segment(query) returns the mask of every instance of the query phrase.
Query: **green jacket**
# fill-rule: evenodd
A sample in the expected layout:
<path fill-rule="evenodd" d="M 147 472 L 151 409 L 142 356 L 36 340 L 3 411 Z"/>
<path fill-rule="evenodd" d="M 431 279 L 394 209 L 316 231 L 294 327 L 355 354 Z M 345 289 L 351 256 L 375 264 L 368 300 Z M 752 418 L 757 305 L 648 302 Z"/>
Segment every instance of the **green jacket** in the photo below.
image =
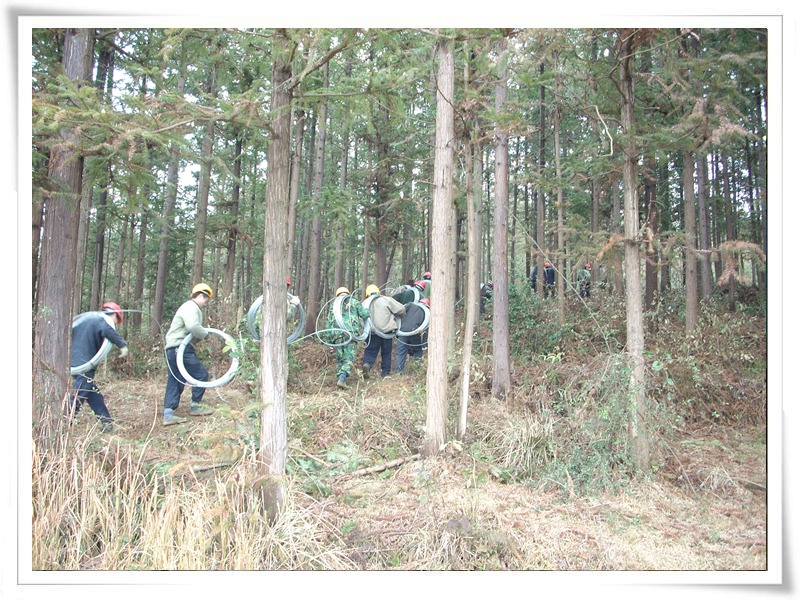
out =
<path fill-rule="evenodd" d="M 421 292 L 421 296 L 430 300 L 431 294 L 431 286 L 432 284 L 431 280 L 425 279 L 423 280 L 426 285 L 425 284 L 425 289 Z"/>
<path fill-rule="evenodd" d="M 197 339 L 201 340 L 207 338 L 208 332 L 203 326 L 203 314 L 201 308 L 192 298 L 179 307 L 174 316 L 166 336 L 165 347 L 166 349 L 179 346 L 185 337 L 190 333 Z"/>
<path fill-rule="evenodd" d="M 370 319 L 370 312 L 357 300 L 350 295 L 343 301 L 341 306 L 342 320 L 345 329 L 355 335 L 361 334 L 363 330 L 363 325 L 362 320 Z M 331 303 L 326 324 L 326 329 L 340 329 L 333 310 L 334 303 Z M 347 335 L 340 331 L 330 331 L 326 337 L 330 343 L 342 343 Z"/>

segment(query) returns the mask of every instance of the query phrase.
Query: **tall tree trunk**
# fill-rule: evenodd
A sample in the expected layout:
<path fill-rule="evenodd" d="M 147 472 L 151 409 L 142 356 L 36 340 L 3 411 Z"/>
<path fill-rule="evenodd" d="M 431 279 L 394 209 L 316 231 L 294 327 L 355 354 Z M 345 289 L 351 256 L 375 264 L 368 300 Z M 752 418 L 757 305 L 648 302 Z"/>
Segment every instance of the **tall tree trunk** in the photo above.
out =
<path fill-rule="evenodd" d="M 211 161 L 213 150 L 214 122 L 210 121 L 206 126 L 205 133 L 202 143 L 200 176 L 198 188 L 196 213 L 195 218 L 195 239 L 192 266 L 192 286 L 204 280 L 204 265 L 205 243 L 207 226 L 208 204 L 210 189 Z"/>
<path fill-rule="evenodd" d="M 537 242 L 539 251 L 536 259 L 537 267 L 537 293 L 541 302 L 543 301 L 545 292 L 544 281 L 544 270 L 545 258 L 543 251 L 547 247 L 545 239 L 545 193 L 539 182 L 537 196 Z M 543 180 L 545 164 L 545 130 L 546 117 L 545 112 L 545 87 L 543 83 L 540 87 L 539 116 L 539 143 L 538 170 L 539 181 Z M 540 77 L 544 75 L 545 63 L 541 61 L 539 69 Z"/>
<path fill-rule="evenodd" d="M 225 311 L 223 321 L 228 328 L 233 328 L 237 321 L 237 304 L 233 299 L 234 278 L 235 274 L 236 244 L 239 233 L 238 224 L 239 202 L 241 183 L 243 140 L 243 132 L 237 132 L 235 143 L 235 151 L 232 196 L 229 206 L 229 214 L 231 218 L 231 223 L 228 229 L 226 244 L 226 260 L 223 278 L 222 292 L 220 295 L 224 304 Z"/>
<path fill-rule="evenodd" d="M 509 183 L 508 148 L 508 135 L 502 124 L 496 123 L 498 132 L 495 136 L 495 170 L 494 215 L 493 314 L 493 367 L 492 396 L 496 399 L 505 401 L 511 388 L 510 375 L 510 345 L 508 255 Z M 495 109 L 498 114 L 504 113 L 508 92 L 505 39 L 501 39 L 499 48 L 501 67 L 495 87 Z"/>
<path fill-rule="evenodd" d="M 479 269 L 480 255 L 477 210 L 481 198 L 480 177 L 476 179 L 475 175 L 480 173 L 477 163 L 477 141 L 478 133 L 473 119 L 467 121 L 469 139 L 465 148 L 466 203 L 467 207 L 466 240 L 467 281 L 466 286 L 466 305 L 461 371 L 461 392 L 458 424 L 456 438 L 462 442 L 466 436 L 473 340 L 478 322 L 479 308 Z M 469 96 L 470 86 L 470 68 L 469 61 L 465 61 L 464 74 L 465 98 Z"/>
<path fill-rule="evenodd" d="M 136 273 L 134 286 L 133 305 L 139 311 L 144 311 L 144 306 L 142 300 L 144 285 L 144 276 L 146 245 L 148 216 L 148 212 L 144 209 L 141 214 L 136 267 Z M 142 322 L 142 314 L 139 312 L 133 313 L 133 327 L 138 330 L 141 326 Z"/>
<path fill-rule="evenodd" d="M 286 293 L 285 272 L 288 248 L 289 174 L 291 147 L 291 92 L 285 83 L 291 78 L 291 46 L 285 30 L 279 29 L 274 35 L 271 112 L 271 142 L 267 149 L 268 172 L 266 185 L 263 275 L 262 333 L 260 343 L 260 399 L 264 406 L 261 415 L 261 435 L 258 457 L 260 474 L 263 479 L 262 497 L 267 514 L 272 523 L 277 519 L 285 504 L 287 491 L 284 479 L 288 447 L 287 414 L 286 398 L 288 374 L 286 323 Z"/>
<path fill-rule="evenodd" d="M 108 196 L 107 187 L 103 187 L 99 195 L 96 207 L 97 218 L 96 222 L 95 247 L 92 275 L 89 306 L 89 309 L 93 311 L 98 310 L 100 306 L 100 298 L 102 290 L 103 271 L 105 251 L 105 226 L 107 207 L 107 200 Z M 109 179 L 105 181 L 105 186 L 110 185 L 110 171 L 108 171 Z"/>
<path fill-rule="evenodd" d="M 655 157 L 650 153 L 645 160 L 646 167 L 645 178 L 645 203 L 647 207 L 645 222 L 648 230 L 647 235 L 649 239 L 645 259 L 645 295 L 644 310 L 650 312 L 655 309 L 655 295 L 658 284 L 658 253 L 652 242 L 658 237 L 660 220 L 657 201 L 656 184 L 657 178 Z M 653 317 L 649 322 L 649 328 L 651 332 L 655 332 L 657 321 Z"/>
<path fill-rule="evenodd" d="M 440 282 L 431 289 L 431 316 L 429 328 L 429 353 L 427 377 L 427 403 L 425 437 L 423 441 L 422 453 L 426 456 L 436 455 L 446 440 L 447 432 L 448 387 L 447 383 L 448 305 L 454 301 L 454 291 L 447 285 L 451 246 L 450 238 L 453 234 L 452 212 L 454 149 L 455 138 L 454 121 L 454 62 L 452 42 L 448 40 L 438 40 L 438 50 L 439 65 L 437 83 L 436 123 L 431 240 L 431 265 L 432 281 Z"/>
<path fill-rule="evenodd" d="M 37 304 L 36 299 L 37 295 L 40 248 L 42 236 L 42 230 L 44 211 L 44 203 L 39 200 L 34 200 L 33 204 L 32 217 L 32 273 L 33 291 L 32 304 L 35 310 Z"/>
<path fill-rule="evenodd" d="M 619 236 L 623 235 L 620 223 L 620 213 L 621 215 L 620 198 L 618 193 L 618 181 L 614 180 L 612 184 L 613 189 L 612 198 L 612 228 L 615 235 Z M 615 294 L 620 296 L 625 294 L 625 287 L 622 269 L 622 263 L 618 260 L 614 260 L 614 266 L 613 285 Z"/>
<path fill-rule="evenodd" d="M 309 288 L 307 300 L 307 317 L 305 335 L 310 335 L 315 331 L 317 316 L 320 310 L 321 285 L 320 280 L 322 237 L 321 213 L 323 200 L 322 196 L 324 176 L 324 161 L 327 127 L 327 103 L 323 102 L 319 108 L 319 129 L 317 137 L 314 194 L 316 201 L 314 206 L 311 233 L 311 246 L 309 260 Z M 325 81 L 327 82 L 327 63 L 324 70 Z"/>
<path fill-rule="evenodd" d="M 292 158 L 292 167 L 290 190 L 290 200 L 288 230 L 289 238 L 289 251 L 287 259 L 287 275 L 291 277 L 292 273 L 296 230 L 297 214 L 297 206 L 299 197 L 300 185 L 300 176 L 302 161 L 302 153 L 304 133 L 305 113 L 302 109 L 297 112 L 295 128 L 295 149 Z"/>
<path fill-rule="evenodd" d="M 344 249 L 345 223 L 344 219 L 338 219 L 335 251 L 335 261 L 333 282 L 333 286 L 337 287 L 343 284 L 344 280 Z M 346 187 L 349 149 L 350 145 L 349 136 L 349 132 L 345 130 L 343 137 L 343 147 L 341 159 L 340 179 L 339 186 L 343 197 L 346 197 Z"/>
<path fill-rule="evenodd" d="M 700 297 L 706 302 L 710 301 L 713 284 L 711 274 L 710 245 L 709 232 L 708 191 L 707 155 L 699 154 L 697 158 L 698 194 L 699 231 Z"/>
<path fill-rule="evenodd" d="M 722 157 L 723 165 L 722 175 L 723 179 L 723 196 L 722 200 L 725 208 L 726 241 L 731 242 L 735 240 L 733 208 L 733 198 L 731 194 L 730 177 L 728 166 L 729 157 L 724 153 Z M 735 311 L 736 280 L 732 271 L 728 277 L 728 307 L 731 312 Z"/>
<path fill-rule="evenodd" d="M 626 139 L 623 155 L 625 257 L 625 273 L 627 281 L 626 306 L 627 330 L 627 345 L 631 370 L 630 389 L 629 431 L 634 464 L 641 473 L 649 472 L 651 463 L 649 445 L 646 433 L 647 415 L 645 388 L 644 340 L 639 245 L 639 229 L 636 164 L 638 159 L 635 138 L 635 125 L 633 79 L 631 65 L 634 49 L 635 30 L 621 30 L 620 60 L 621 120 Z"/>
<path fill-rule="evenodd" d="M 86 257 L 89 233 L 93 191 L 93 185 L 84 176 L 79 222 L 76 257 L 75 293 L 73 300 L 73 314 L 78 314 L 81 312 L 84 276 L 86 264 Z"/>
<path fill-rule="evenodd" d="M 33 345 L 33 416 L 37 439 L 46 447 L 57 441 L 70 387 L 71 326 L 79 213 L 82 188 L 83 158 L 75 148 L 81 147 L 75 129 L 65 127 L 58 133 L 59 141 L 51 150 L 48 172 L 50 192 L 45 201 L 46 211 L 38 286 L 38 308 L 34 320 L 35 339 Z M 93 63 L 94 29 L 68 28 L 65 34 L 63 64 L 66 77 L 78 85 L 89 79 Z"/>
<path fill-rule="evenodd" d="M 125 250 L 128 234 L 128 225 L 129 219 L 126 215 L 119 223 L 120 235 L 114 267 L 114 283 L 113 287 L 114 293 L 114 301 L 120 304 L 121 298 L 123 267 Z"/>
<path fill-rule="evenodd" d="M 691 150 L 683 150 L 683 157 L 684 218 L 685 224 L 686 248 L 685 252 L 686 304 L 685 328 L 687 333 L 693 332 L 697 324 L 698 316 L 698 286 L 696 252 L 696 215 L 694 185 L 694 163 Z"/>
<path fill-rule="evenodd" d="M 151 333 L 155 338 L 160 339 L 162 334 L 161 327 L 163 320 L 163 314 L 166 284 L 166 277 L 169 241 L 170 232 L 174 225 L 174 218 L 175 206 L 177 198 L 179 155 L 177 144 L 173 144 L 170 149 L 170 156 L 168 164 L 159 248 L 156 282 L 153 305 L 153 316 L 151 328 Z M 185 87 L 184 62 L 184 52 L 182 48 L 181 54 L 177 87 L 178 96 L 183 97 Z"/>
<path fill-rule="evenodd" d="M 564 327 L 566 320 L 565 292 L 566 274 L 566 261 L 565 234 L 563 188 L 560 154 L 560 114 L 561 110 L 560 103 L 560 79 L 558 73 L 558 52 L 554 53 L 554 69 L 556 73 L 555 92 L 554 129 L 554 150 L 556 170 L 557 200 L 558 240 L 558 255 L 556 273 L 556 285 L 558 301 L 558 310 L 559 326 Z"/>

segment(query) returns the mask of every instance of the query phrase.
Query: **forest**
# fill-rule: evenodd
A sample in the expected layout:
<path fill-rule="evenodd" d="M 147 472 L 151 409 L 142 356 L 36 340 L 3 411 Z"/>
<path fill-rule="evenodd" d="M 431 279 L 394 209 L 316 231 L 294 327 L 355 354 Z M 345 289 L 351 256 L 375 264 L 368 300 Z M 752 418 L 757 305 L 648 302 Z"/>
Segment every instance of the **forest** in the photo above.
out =
<path fill-rule="evenodd" d="M 767 28 L 480 29 L 344 28 L 34 28 L 30 29 L 32 234 L 32 566 L 34 570 L 278 570 L 767 571 Z M 341 288 L 357 304 L 371 285 L 388 297 L 425 278 L 429 300 L 423 356 L 383 378 L 361 367 L 374 334 L 349 340 L 356 358 L 346 386 L 337 387 L 337 348 L 325 334 Z M 203 396 L 214 414 L 169 427 L 161 423 L 168 373 L 165 338 L 173 317 L 199 283 L 211 289 L 202 324 L 220 332 L 195 345 L 214 382 Z M 114 424 L 107 430 L 88 405 L 71 415 L 73 325 L 112 302 L 122 308 L 116 329 L 131 351 L 110 350 L 94 374 Z M 174 415 L 190 416 L 188 388 Z"/>

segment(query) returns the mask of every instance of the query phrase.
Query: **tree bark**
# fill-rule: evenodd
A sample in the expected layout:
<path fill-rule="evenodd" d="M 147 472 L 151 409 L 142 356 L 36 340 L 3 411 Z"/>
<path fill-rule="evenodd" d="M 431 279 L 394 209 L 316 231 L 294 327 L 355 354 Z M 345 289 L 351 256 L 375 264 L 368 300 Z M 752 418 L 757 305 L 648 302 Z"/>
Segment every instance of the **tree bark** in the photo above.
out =
<path fill-rule="evenodd" d="M 423 441 L 422 455 L 429 456 L 436 455 L 446 440 L 448 396 L 447 385 L 448 304 L 453 302 L 453 290 L 447 286 L 451 247 L 450 237 L 453 233 L 452 212 L 454 148 L 454 62 L 452 42 L 447 40 L 439 40 L 437 49 L 439 64 L 437 83 L 436 123 L 431 240 L 431 266 L 432 280 L 440 282 L 431 289 L 431 316 L 429 330 L 429 353 L 427 377 L 427 404 L 425 437 Z"/>
<path fill-rule="evenodd" d="M 566 253 L 565 242 L 565 233 L 563 187 L 560 154 L 560 80 L 558 73 L 558 51 L 554 58 L 554 69 L 556 73 L 555 87 L 554 134 L 554 150 L 556 170 L 557 199 L 558 245 L 558 253 L 556 273 L 556 286 L 558 301 L 558 312 L 559 326 L 564 327 L 566 320 L 565 291 L 566 277 L 566 268 L 565 257 Z"/>
<path fill-rule="evenodd" d="M 636 164 L 638 159 L 635 138 L 635 124 L 632 60 L 636 30 L 622 30 L 620 54 L 621 76 L 620 86 L 621 94 L 621 121 L 626 138 L 623 156 L 625 255 L 625 273 L 627 281 L 626 306 L 627 328 L 627 346 L 631 371 L 630 390 L 629 432 L 634 464 L 639 471 L 645 473 L 649 471 L 651 462 L 649 444 L 646 433 L 647 413 L 645 388 L 644 341 L 639 243 L 639 229 Z"/>
<path fill-rule="evenodd" d="M 324 159 L 327 131 L 327 103 L 323 102 L 319 108 L 319 113 L 315 168 L 314 196 L 316 201 L 314 205 L 311 232 L 311 244 L 309 260 L 309 287 L 307 301 L 307 316 L 305 335 L 310 335 L 315 331 L 317 318 L 320 308 L 321 287 L 320 280 L 322 237 L 321 213 L 323 201 Z M 324 77 L 327 82 L 327 63 L 324 70 Z"/>
<path fill-rule="evenodd" d="M 36 436 L 45 447 L 55 442 L 59 434 L 70 388 L 69 381 L 70 371 L 71 327 L 79 214 L 82 191 L 83 158 L 80 151 L 80 140 L 76 130 L 64 127 L 59 133 L 58 143 L 51 150 L 48 172 L 48 178 L 51 191 L 45 202 L 46 209 L 38 288 L 38 308 L 34 320 L 35 337 L 33 347 L 33 414 Z M 90 78 L 93 61 L 94 29 L 67 28 L 65 37 L 63 63 L 66 77 L 80 85 Z"/>
<path fill-rule="evenodd" d="M 204 280 L 204 263 L 205 241 L 207 226 L 208 205 L 210 192 L 211 166 L 214 143 L 215 122 L 211 119 L 206 125 L 201 148 L 201 167 L 197 198 L 197 207 L 195 221 L 195 242 L 194 247 L 191 285 L 193 286 Z M 216 97 L 216 66 L 214 66 L 210 75 L 206 91 L 212 96 Z"/>
<path fill-rule="evenodd" d="M 509 307 L 508 246 L 509 194 L 508 135 L 502 123 L 496 123 L 497 132 L 495 139 L 494 232 L 493 295 L 493 363 L 492 397 L 502 401 L 507 399 L 511 386 L 510 378 Z M 505 39 L 502 39 L 499 48 L 502 65 L 495 88 L 495 108 L 498 114 L 504 113 L 508 93 Z"/>
<path fill-rule="evenodd" d="M 239 233 L 238 223 L 239 203 L 241 183 L 243 140 L 243 133 L 238 131 L 236 137 L 232 194 L 229 209 L 231 223 L 228 229 L 226 243 L 226 259 L 224 271 L 221 297 L 224 308 L 224 314 L 223 321 L 228 328 L 233 328 L 237 321 L 237 304 L 233 298 L 233 294 L 237 240 Z"/>
<path fill-rule="evenodd" d="M 153 307 L 153 318 L 151 328 L 151 333 L 154 338 L 160 339 L 162 335 L 161 328 L 162 323 L 166 285 L 166 275 L 170 232 L 174 225 L 174 214 L 177 197 L 179 156 L 177 145 L 173 144 L 170 149 L 170 156 L 168 164 L 159 248 L 157 271 Z M 182 50 L 180 62 L 177 89 L 178 95 L 182 98 L 185 87 L 185 79 Z"/>
<path fill-rule="evenodd" d="M 474 123 L 470 119 L 468 123 L 469 129 L 467 134 L 472 138 L 467 141 L 465 151 L 466 163 L 465 167 L 467 216 L 466 221 L 466 251 L 467 271 L 465 320 L 461 370 L 461 395 L 456 439 L 463 441 L 466 434 L 470 387 L 473 339 L 477 325 L 479 312 L 479 290 L 478 271 L 480 259 L 479 234 L 477 227 L 477 205 L 480 201 L 480 177 L 476 181 L 475 174 L 480 172 L 476 165 L 476 139 L 478 135 Z M 470 88 L 470 71 L 468 61 L 464 67 L 465 97 L 468 97 Z"/>
<path fill-rule="evenodd" d="M 288 249 L 289 173 L 291 146 L 291 94 L 286 84 L 292 75 L 290 58 L 291 46 L 285 30 L 279 28 L 274 35 L 271 112 L 271 142 L 267 149 L 268 172 L 266 185 L 263 278 L 262 331 L 260 343 L 260 400 L 265 405 L 261 414 L 261 437 L 258 457 L 260 474 L 263 480 L 262 498 L 269 521 L 274 522 L 283 510 L 286 498 L 285 468 L 288 448 L 287 413 L 286 399 L 288 372 L 286 325 L 286 293 L 285 272 Z"/>
<path fill-rule="evenodd" d="M 707 156 L 699 154 L 697 158 L 698 192 L 699 234 L 699 248 L 701 252 L 699 257 L 700 269 L 700 297 L 707 302 L 711 299 L 713 284 L 711 270 L 708 204 L 707 206 L 708 192 Z"/>
<path fill-rule="evenodd" d="M 686 305 L 685 328 L 687 333 L 693 332 L 697 324 L 698 316 L 698 286 L 696 252 L 696 217 L 694 185 L 694 163 L 691 151 L 685 149 L 682 154 L 683 158 L 684 217 L 685 225 L 686 247 L 685 251 Z"/>
<path fill-rule="evenodd" d="M 292 277 L 294 251 L 296 233 L 297 211 L 297 205 L 299 197 L 300 185 L 300 176 L 302 161 L 302 153 L 304 133 L 305 111 L 298 109 L 295 128 L 295 149 L 292 158 L 292 167 L 290 190 L 289 220 L 288 224 L 289 246 L 289 252 L 287 258 L 287 276 Z"/>

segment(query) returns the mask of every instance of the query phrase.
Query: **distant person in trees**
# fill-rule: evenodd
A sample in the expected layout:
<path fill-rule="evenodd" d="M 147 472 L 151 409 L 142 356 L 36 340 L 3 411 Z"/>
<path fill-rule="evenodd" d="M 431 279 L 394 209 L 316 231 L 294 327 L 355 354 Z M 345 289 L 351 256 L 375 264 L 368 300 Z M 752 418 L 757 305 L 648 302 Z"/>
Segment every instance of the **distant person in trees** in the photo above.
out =
<path fill-rule="evenodd" d="M 113 431 L 113 423 L 103 397 L 94 380 L 96 366 L 93 361 L 106 340 L 120 348 L 120 357 L 125 358 L 129 350 L 125 341 L 115 329 L 122 321 L 122 310 L 115 302 L 107 302 L 101 307 L 101 311 L 88 313 L 78 317 L 72 329 L 71 369 L 88 365 L 88 369 L 82 373 L 74 375 L 73 394 L 70 399 L 70 409 L 71 415 L 77 414 L 83 402 L 87 402 L 100 422 L 100 429 L 104 434 Z"/>
<path fill-rule="evenodd" d="M 423 293 L 426 287 L 426 283 L 420 280 L 416 282 L 412 281 L 411 286 L 409 286 L 392 296 L 396 301 L 403 305 L 417 301 L 420 297 L 424 297 Z"/>
<path fill-rule="evenodd" d="M 407 336 L 397 335 L 397 352 L 395 372 L 399 374 L 403 372 L 408 354 L 416 361 L 421 360 L 423 353 L 422 332 Z M 404 332 L 409 332 L 416 331 L 425 323 L 426 312 L 423 306 L 430 307 L 430 302 L 427 298 L 423 298 L 418 302 L 412 302 L 405 305 L 406 312 L 401 324 L 399 331 Z"/>
<path fill-rule="evenodd" d="M 485 283 L 481 283 L 479 292 L 480 302 L 480 314 L 485 314 L 485 302 L 492 297 L 493 291 L 493 282 L 489 281 L 491 282 Z"/>
<path fill-rule="evenodd" d="M 337 319 L 336 310 L 336 301 L 332 302 L 327 318 L 326 329 L 331 330 L 326 337 L 331 344 L 344 344 L 335 346 L 335 351 L 337 363 L 337 386 L 343 389 L 349 389 L 345 379 L 350 375 L 356 357 L 357 343 L 352 337 L 362 331 L 362 320 L 370 319 L 370 312 L 360 302 L 350 295 L 349 290 L 345 287 L 339 287 L 336 291 L 336 297 L 345 295 L 341 304 L 341 327 Z"/>
<path fill-rule="evenodd" d="M 203 340 L 208 336 L 208 331 L 203 326 L 203 310 L 213 295 L 211 288 L 205 283 L 199 283 L 193 288 L 190 299 L 180 306 L 174 316 L 166 336 L 165 349 L 168 365 L 168 375 L 164 403 L 163 425 L 167 426 L 184 423 L 187 419 L 173 414 L 178 407 L 181 395 L 187 382 L 183 379 L 177 364 L 177 349 L 190 332 L 194 339 Z M 183 364 L 187 373 L 196 380 L 203 382 L 208 381 L 208 372 L 197 356 L 192 344 L 187 344 L 183 356 Z M 194 386 L 193 389 L 189 416 L 205 416 L 213 414 L 213 410 L 201 404 L 206 388 Z"/>
<path fill-rule="evenodd" d="M 426 271 L 423 275 L 422 280 L 425 284 L 425 286 L 422 293 L 423 297 L 430 299 L 432 281 L 431 280 L 432 275 L 430 271 Z"/>
<path fill-rule="evenodd" d="M 545 298 L 555 294 L 555 270 L 553 266 L 550 262 L 546 262 L 544 266 L 544 284 L 545 292 L 544 294 Z"/>
<path fill-rule="evenodd" d="M 591 264 L 586 264 L 583 269 L 579 272 L 578 277 L 579 294 L 581 298 L 589 298 L 591 293 L 591 284 L 592 280 L 591 273 Z"/>
<path fill-rule="evenodd" d="M 364 377 L 368 380 L 370 370 L 380 351 L 381 357 L 381 376 L 385 377 L 391 374 L 393 340 L 398 328 L 396 317 L 403 318 L 406 313 L 405 306 L 393 298 L 382 295 L 377 285 L 371 283 L 366 290 L 366 298 L 372 297 L 369 306 L 369 311 L 372 324 L 372 330 L 369 342 L 364 353 L 362 369 Z"/>

